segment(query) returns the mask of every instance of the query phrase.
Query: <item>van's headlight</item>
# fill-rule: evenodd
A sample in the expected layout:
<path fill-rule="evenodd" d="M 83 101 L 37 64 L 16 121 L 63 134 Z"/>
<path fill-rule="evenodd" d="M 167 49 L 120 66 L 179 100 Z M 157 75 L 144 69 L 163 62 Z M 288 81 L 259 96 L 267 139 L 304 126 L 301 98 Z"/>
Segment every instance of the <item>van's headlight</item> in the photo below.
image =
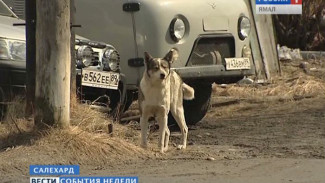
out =
<path fill-rule="evenodd" d="M 20 60 L 25 61 L 26 59 L 26 45 L 25 41 L 14 40 L 8 39 L 0 39 L 0 59 L 13 60 Z"/>
<path fill-rule="evenodd" d="M 186 28 L 185 23 L 182 19 L 178 18 L 174 18 L 171 23 L 170 26 L 170 35 L 172 39 L 176 42 L 180 41 L 184 36 L 186 32 Z"/>
<path fill-rule="evenodd" d="M 120 61 L 120 57 L 117 51 L 113 49 L 109 48 L 105 50 L 103 55 L 102 62 L 103 66 L 103 70 L 110 70 L 115 72 L 119 70 L 120 66 L 119 68 Z"/>
<path fill-rule="evenodd" d="M 239 37 L 241 40 L 245 40 L 249 35 L 251 30 L 251 25 L 250 21 L 247 17 L 243 16 L 239 18 L 238 23 L 238 33 Z"/>
<path fill-rule="evenodd" d="M 93 50 L 90 46 L 82 45 L 84 46 L 80 46 L 77 50 L 77 55 L 76 53 L 77 61 L 80 63 L 77 63 L 77 65 L 81 63 L 84 66 L 82 67 L 87 67 L 91 65 L 93 58 Z"/>

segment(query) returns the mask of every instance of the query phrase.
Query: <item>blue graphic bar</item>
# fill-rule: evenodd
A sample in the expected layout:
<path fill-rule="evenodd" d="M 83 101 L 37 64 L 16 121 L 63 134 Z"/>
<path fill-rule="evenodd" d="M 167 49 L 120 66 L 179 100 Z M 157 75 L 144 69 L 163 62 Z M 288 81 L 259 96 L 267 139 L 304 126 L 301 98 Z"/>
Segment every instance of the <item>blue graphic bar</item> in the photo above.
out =
<path fill-rule="evenodd" d="M 138 177 L 61 177 L 59 178 L 60 182 L 61 183 L 76 183 L 80 182 L 87 183 L 124 183 L 138 183 Z"/>
<path fill-rule="evenodd" d="M 30 165 L 29 167 L 29 171 L 30 175 L 79 175 L 79 169 L 80 171 L 79 165 Z"/>
<path fill-rule="evenodd" d="M 291 4 L 291 0 L 256 0 L 256 4 L 268 5 L 272 4 L 274 5 L 278 4 L 280 5 Z"/>

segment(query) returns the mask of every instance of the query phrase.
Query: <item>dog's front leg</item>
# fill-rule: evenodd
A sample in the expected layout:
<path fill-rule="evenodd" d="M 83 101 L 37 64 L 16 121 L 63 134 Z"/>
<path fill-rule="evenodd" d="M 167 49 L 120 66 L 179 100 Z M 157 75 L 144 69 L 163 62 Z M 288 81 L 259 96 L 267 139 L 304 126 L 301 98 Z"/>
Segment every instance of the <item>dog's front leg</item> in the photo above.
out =
<path fill-rule="evenodd" d="M 163 115 L 165 116 L 157 117 L 157 119 L 159 126 L 159 139 L 158 146 L 160 149 L 161 153 L 163 153 L 168 150 L 168 144 L 169 140 L 170 132 L 167 125 L 168 121 L 167 120 L 167 115 Z"/>
<path fill-rule="evenodd" d="M 147 141 L 148 129 L 149 125 L 148 124 L 149 116 L 145 114 L 143 114 L 140 119 L 141 135 L 141 147 L 146 148 L 147 148 Z"/>
<path fill-rule="evenodd" d="M 164 147 L 165 149 L 163 150 L 167 151 L 168 150 L 169 140 L 170 135 L 170 131 L 167 125 L 168 124 L 168 120 L 166 119 L 167 120 L 166 124 L 165 135 L 165 140 Z"/>

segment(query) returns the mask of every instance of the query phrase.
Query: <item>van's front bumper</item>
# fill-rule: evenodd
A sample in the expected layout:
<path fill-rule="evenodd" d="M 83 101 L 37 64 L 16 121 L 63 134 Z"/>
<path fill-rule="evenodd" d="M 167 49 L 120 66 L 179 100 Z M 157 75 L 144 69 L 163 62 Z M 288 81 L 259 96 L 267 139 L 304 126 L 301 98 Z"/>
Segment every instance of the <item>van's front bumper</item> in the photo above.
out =
<path fill-rule="evenodd" d="M 211 80 L 218 83 L 226 83 L 237 82 L 233 80 L 239 80 L 245 76 L 250 76 L 255 74 L 255 70 L 253 68 L 245 70 L 226 70 L 224 65 L 208 65 L 204 66 L 193 66 L 189 67 L 173 68 L 173 70 L 177 72 L 184 80 L 201 79 L 207 80 Z"/>

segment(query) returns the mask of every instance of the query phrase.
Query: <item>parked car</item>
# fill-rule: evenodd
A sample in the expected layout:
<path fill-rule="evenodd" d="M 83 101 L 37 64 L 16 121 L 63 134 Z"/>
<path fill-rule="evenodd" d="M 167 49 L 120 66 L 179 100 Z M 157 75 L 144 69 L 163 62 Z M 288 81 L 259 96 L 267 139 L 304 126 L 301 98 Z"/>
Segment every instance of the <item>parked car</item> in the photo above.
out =
<path fill-rule="evenodd" d="M 161 0 L 157 1 L 149 0 L 95 0 L 79 0 L 74 2 L 76 7 L 76 23 L 81 24 L 83 28 L 76 30 L 78 34 L 91 38 L 92 40 L 109 41 L 119 50 L 121 61 L 120 65 L 123 81 L 126 91 L 136 91 L 144 69 L 144 51 L 150 52 L 154 57 L 162 57 L 169 49 L 174 48 L 179 51 L 179 58 L 172 66 L 180 75 L 188 83 L 195 89 L 195 99 L 191 101 L 184 101 L 185 117 L 188 124 L 195 124 L 204 117 L 209 107 L 211 95 L 211 86 L 212 82 L 221 83 L 234 83 L 246 76 L 254 74 L 254 63 L 251 57 L 250 40 L 251 20 L 248 1 L 242 0 L 221 0 L 215 1 L 199 0 Z"/>
<path fill-rule="evenodd" d="M 105 97 L 100 102 L 109 103 L 111 108 L 115 108 L 119 101 L 119 89 L 121 89 L 120 80 L 120 59 L 119 54 L 115 48 L 112 45 L 95 41 L 91 41 L 80 36 L 76 36 L 76 53 L 77 83 L 78 93 L 81 99 L 93 101 L 102 95 L 106 95 L 110 98 L 109 102 Z M 26 52 L 25 27 L 21 26 L 13 26 L 14 23 L 24 23 L 24 20 L 18 18 L 12 10 L 1 0 L 0 1 L 0 116 L 2 116 L 5 105 L 12 99 L 14 95 L 25 93 L 26 77 Z M 117 96 L 115 98 L 110 96 Z"/>

